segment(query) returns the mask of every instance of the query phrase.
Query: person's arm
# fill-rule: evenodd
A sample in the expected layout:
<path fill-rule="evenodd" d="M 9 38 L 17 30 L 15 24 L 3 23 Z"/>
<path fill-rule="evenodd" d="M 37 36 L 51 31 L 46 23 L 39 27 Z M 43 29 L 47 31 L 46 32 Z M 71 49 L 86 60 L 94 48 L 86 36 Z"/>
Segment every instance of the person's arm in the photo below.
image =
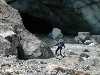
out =
<path fill-rule="evenodd" d="M 65 49 L 65 44 L 63 46 Z"/>
<path fill-rule="evenodd" d="M 60 44 L 58 43 L 53 46 L 58 46 Z"/>
<path fill-rule="evenodd" d="M 64 42 L 60 43 L 63 45 L 61 46 L 65 48 L 65 43 Z"/>

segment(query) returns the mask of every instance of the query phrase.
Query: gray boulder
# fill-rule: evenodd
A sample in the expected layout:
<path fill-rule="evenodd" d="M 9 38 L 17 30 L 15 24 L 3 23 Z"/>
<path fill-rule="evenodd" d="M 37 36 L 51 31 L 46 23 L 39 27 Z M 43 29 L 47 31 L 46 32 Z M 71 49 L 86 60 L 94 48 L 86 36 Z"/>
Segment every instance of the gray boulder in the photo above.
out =
<path fill-rule="evenodd" d="M 100 38 L 95 35 L 94 37 L 94 35 L 90 35 L 90 32 L 78 32 L 78 34 L 75 38 L 75 40 L 77 43 L 91 46 L 95 46 L 100 42 L 96 40 L 98 39 L 96 38 Z"/>
<path fill-rule="evenodd" d="M 78 34 L 75 38 L 76 42 L 82 44 L 84 44 L 85 41 L 90 39 L 90 33 L 88 32 L 78 32 Z"/>
<path fill-rule="evenodd" d="M 49 33 L 49 37 L 50 37 L 55 40 L 60 39 L 64 38 L 63 37 L 62 31 L 58 28 L 53 28 L 51 33 Z"/>
<path fill-rule="evenodd" d="M 50 47 L 46 42 L 42 42 L 40 48 L 41 53 L 42 53 L 40 57 L 39 58 L 45 59 L 54 57 L 54 53 L 52 51 Z"/>
<path fill-rule="evenodd" d="M 25 55 L 31 57 L 32 58 L 33 57 L 37 57 L 41 55 L 40 49 L 39 51 L 38 48 L 39 48 L 41 44 L 41 40 L 39 40 L 39 38 L 27 31 L 25 31 L 21 33 L 20 36 L 21 37 L 24 39 L 20 40 L 20 42 L 23 48 Z"/>

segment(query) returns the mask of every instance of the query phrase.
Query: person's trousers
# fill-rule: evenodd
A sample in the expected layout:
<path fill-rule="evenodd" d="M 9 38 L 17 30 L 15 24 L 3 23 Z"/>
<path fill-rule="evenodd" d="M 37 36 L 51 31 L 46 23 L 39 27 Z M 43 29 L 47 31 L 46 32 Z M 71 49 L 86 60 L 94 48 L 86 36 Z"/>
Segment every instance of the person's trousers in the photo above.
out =
<path fill-rule="evenodd" d="M 57 53 L 60 49 L 60 55 L 63 56 L 61 50 L 63 49 L 60 47 L 58 47 L 55 53 L 57 55 L 59 53 Z"/>

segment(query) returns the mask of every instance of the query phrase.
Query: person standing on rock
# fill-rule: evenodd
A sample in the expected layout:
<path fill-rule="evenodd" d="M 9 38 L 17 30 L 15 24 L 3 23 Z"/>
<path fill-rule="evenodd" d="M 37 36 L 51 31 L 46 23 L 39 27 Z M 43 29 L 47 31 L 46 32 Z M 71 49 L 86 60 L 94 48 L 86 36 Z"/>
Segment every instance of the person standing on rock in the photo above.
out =
<path fill-rule="evenodd" d="M 59 56 L 58 55 L 58 51 L 60 51 L 60 54 L 63 58 L 64 56 L 63 57 L 61 50 L 62 52 L 63 46 L 65 49 L 65 44 L 63 40 L 61 39 L 59 39 L 58 43 L 54 46 L 57 46 L 57 50 L 56 48 L 55 55 Z"/>

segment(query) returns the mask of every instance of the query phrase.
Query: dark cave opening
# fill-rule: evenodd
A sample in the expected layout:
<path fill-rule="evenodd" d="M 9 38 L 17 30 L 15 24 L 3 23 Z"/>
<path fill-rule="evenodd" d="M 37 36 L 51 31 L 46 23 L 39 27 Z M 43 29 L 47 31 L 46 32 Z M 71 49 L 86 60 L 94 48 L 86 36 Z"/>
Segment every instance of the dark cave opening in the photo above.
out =
<path fill-rule="evenodd" d="M 62 32 L 64 35 L 68 35 L 68 36 L 75 36 L 78 33 L 70 31 L 67 32 L 67 30 L 70 30 L 68 29 L 66 30 L 66 28 L 69 28 L 63 25 L 60 25 L 60 22 L 58 22 L 47 17 L 37 17 L 37 16 L 33 16 L 28 14 L 28 13 L 22 13 L 21 11 L 20 14 L 22 18 L 22 21 L 23 21 L 24 25 L 27 30 L 30 31 L 31 33 L 33 33 L 33 34 L 38 34 L 41 35 L 42 34 L 42 35 L 48 35 L 52 30 L 55 27 L 58 28 L 62 30 Z M 70 28 L 70 27 L 69 27 Z"/>
<path fill-rule="evenodd" d="M 22 20 L 26 29 L 32 33 L 34 34 L 38 34 L 47 35 L 51 32 L 54 27 L 56 27 L 60 29 L 61 29 L 63 34 L 69 36 L 76 36 L 77 34 L 77 32 L 85 31 L 86 32 L 91 30 L 86 28 L 88 28 L 87 25 L 84 24 L 83 20 L 79 20 L 81 19 L 78 17 L 79 19 L 76 19 L 76 16 L 71 15 L 70 18 L 68 17 L 70 21 L 66 24 L 69 24 L 67 25 L 62 24 L 64 25 L 61 24 L 60 26 L 60 22 L 58 22 L 55 20 L 53 20 L 47 17 L 42 17 L 34 16 L 30 15 L 27 13 L 20 12 L 20 14 L 22 18 Z M 72 21 L 74 22 L 71 22 Z"/>
<path fill-rule="evenodd" d="M 36 34 L 47 34 L 51 31 L 53 27 L 52 24 L 47 18 L 43 17 L 38 17 L 32 16 L 26 13 L 20 13 L 20 14 L 22 18 L 22 20 L 26 29 L 30 31 L 31 33 Z"/>

